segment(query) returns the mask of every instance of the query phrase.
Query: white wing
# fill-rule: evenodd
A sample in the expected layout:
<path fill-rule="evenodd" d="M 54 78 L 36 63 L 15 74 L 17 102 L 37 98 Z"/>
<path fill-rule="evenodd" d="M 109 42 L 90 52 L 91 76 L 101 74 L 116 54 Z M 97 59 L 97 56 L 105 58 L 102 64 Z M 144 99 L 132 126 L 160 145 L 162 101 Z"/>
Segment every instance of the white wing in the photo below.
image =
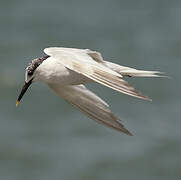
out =
<path fill-rule="evenodd" d="M 108 104 L 106 103 L 100 98 L 92 92 L 88 90 L 85 86 L 81 85 L 71 86 L 66 86 L 62 87 L 61 85 L 53 84 L 49 84 L 48 86 L 55 91 L 55 93 L 63 98 L 68 102 L 79 109 L 80 111 L 84 113 L 91 118 L 102 124 L 122 132 L 129 135 L 132 135 L 121 123 L 119 119 L 113 114 L 109 108 Z"/>
<path fill-rule="evenodd" d="M 122 79 L 122 75 L 112 70 L 100 63 L 98 62 L 103 62 L 102 57 L 101 55 L 94 51 L 69 48 L 57 48 L 51 47 L 53 48 L 48 48 L 44 49 L 45 53 L 60 61 L 61 64 L 70 69 L 87 77 L 93 80 L 94 81 L 113 89 L 128 95 L 147 100 L 152 100 L 146 96 L 142 95 L 139 91 L 135 90 L 131 85 Z"/>

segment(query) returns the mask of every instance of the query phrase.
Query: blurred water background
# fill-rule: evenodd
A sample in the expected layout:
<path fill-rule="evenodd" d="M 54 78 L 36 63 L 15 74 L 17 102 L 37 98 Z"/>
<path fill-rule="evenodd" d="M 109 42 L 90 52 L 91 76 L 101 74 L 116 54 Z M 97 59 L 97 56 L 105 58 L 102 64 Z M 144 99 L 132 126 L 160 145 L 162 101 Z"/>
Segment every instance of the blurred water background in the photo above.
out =
<path fill-rule="evenodd" d="M 181 180 L 181 103 L 180 99 L 181 81 L 180 75 L 181 59 L 181 1 L 177 0 L 111 0 L 68 0 L 35 0 L 29 1 L 17 0 L 9 1 L 0 0 L 0 7 L 0 117 L 0 180 L 46 180 L 50 179 L 83 180 L 98 180 L 123 179 L 146 180 Z M 43 48 L 51 46 L 59 46 L 83 48 L 87 48 L 100 51 L 105 59 L 124 65 L 149 70 L 158 70 L 166 72 L 172 79 L 127 79 L 138 89 L 153 99 L 151 103 L 121 94 L 95 83 L 87 86 L 99 95 L 110 104 L 114 113 L 122 120 L 124 124 L 135 136 L 130 137 L 102 126 L 91 120 L 52 93 L 44 84 L 33 84 L 18 108 L 15 107 L 15 101 L 24 81 L 24 75 L 25 69 L 30 60 L 43 55 Z"/>

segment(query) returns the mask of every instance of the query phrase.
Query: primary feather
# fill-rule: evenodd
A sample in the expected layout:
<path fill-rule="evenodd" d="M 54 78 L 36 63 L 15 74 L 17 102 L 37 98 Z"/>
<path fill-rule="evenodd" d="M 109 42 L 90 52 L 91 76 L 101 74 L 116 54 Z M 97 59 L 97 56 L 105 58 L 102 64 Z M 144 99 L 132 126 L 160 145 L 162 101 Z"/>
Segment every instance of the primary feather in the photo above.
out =
<path fill-rule="evenodd" d="M 49 87 L 54 90 L 57 95 L 63 98 L 68 102 L 77 108 L 91 118 L 95 120 L 99 123 L 107 126 L 114 129 L 122 132 L 128 135 L 132 135 L 121 123 L 119 119 L 113 114 L 109 108 L 108 104 L 106 103 L 100 98 L 95 94 L 87 89 L 86 87 L 82 85 L 66 86 L 63 87 L 59 85 L 55 84 L 49 84 Z"/>

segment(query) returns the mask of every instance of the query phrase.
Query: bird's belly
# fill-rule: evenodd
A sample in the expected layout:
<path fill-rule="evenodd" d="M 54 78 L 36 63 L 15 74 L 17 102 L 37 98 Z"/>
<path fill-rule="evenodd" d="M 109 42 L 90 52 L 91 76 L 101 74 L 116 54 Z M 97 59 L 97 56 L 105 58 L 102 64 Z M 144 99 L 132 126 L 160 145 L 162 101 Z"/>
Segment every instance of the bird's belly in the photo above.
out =
<path fill-rule="evenodd" d="M 92 80 L 88 78 L 87 77 L 82 75 L 79 73 L 77 73 L 64 67 L 61 67 L 61 71 L 60 72 L 60 68 L 59 67 L 58 71 L 56 71 L 54 69 L 54 72 L 50 74 L 45 78 L 43 78 L 47 81 L 44 83 L 50 83 L 61 84 L 62 86 L 67 85 L 75 85 L 88 83 L 93 81 Z"/>
<path fill-rule="evenodd" d="M 88 78 L 87 77 L 73 71 L 69 70 L 68 71 L 68 72 L 63 74 L 62 76 L 55 78 L 58 80 L 56 81 L 63 85 L 75 85 L 88 83 L 93 81 L 92 80 Z"/>

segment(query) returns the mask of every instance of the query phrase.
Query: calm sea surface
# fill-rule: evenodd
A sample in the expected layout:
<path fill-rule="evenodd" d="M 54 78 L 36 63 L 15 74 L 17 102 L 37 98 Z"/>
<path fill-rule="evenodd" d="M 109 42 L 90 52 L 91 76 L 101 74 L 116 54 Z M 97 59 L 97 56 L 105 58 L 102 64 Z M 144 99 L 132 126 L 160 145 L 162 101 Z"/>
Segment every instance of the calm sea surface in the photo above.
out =
<path fill-rule="evenodd" d="M 181 180 L 181 99 L 180 95 L 181 87 L 181 78 L 180 74 L 181 62 L 181 1 L 147 0 L 115 0 L 111 1 L 105 0 L 84 0 L 24 1 L 17 0 L 9 1 L 0 0 L 0 111 L 0 180 L 47 180 L 51 179 L 60 180 L 117 180 L 121 179 L 148 180 Z M 100 51 L 105 59 L 124 65 L 149 70 L 158 70 L 166 72 L 170 79 L 126 79 L 145 94 L 152 98 L 153 102 L 147 102 L 124 95 L 97 84 L 88 85 L 88 87 L 99 95 L 110 104 L 113 111 L 122 121 L 125 126 L 133 133 L 132 138 L 102 126 L 91 120 L 52 93 L 44 84 L 33 84 L 25 96 L 19 107 L 15 108 L 15 102 L 24 80 L 24 72 L 27 65 L 32 59 L 43 55 L 43 48 L 50 46 L 59 46 L 83 48 L 87 48 Z"/>

